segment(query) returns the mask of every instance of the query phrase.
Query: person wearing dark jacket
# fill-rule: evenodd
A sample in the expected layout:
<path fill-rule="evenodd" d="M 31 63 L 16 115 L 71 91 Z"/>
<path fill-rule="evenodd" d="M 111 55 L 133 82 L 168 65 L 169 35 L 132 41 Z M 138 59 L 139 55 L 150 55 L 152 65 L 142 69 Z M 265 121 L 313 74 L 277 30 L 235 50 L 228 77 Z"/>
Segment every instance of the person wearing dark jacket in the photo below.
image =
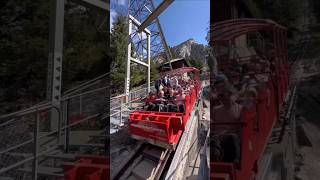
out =
<path fill-rule="evenodd" d="M 170 84 L 170 82 L 168 76 L 166 76 L 162 79 L 162 83 L 164 86 L 171 87 Z"/>
<path fill-rule="evenodd" d="M 159 89 L 161 84 L 161 80 L 156 80 L 155 83 L 155 88 L 157 92 L 157 95 L 159 93 Z"/>

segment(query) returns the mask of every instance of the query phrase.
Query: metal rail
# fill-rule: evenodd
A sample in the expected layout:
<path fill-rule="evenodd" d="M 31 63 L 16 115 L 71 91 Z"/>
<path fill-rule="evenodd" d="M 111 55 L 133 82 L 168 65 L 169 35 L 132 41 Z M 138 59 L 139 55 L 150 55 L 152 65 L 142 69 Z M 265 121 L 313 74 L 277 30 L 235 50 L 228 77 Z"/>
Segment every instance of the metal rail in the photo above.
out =
<path fill-rule="evenodd" d="M 140 144 L 134 153 L 128 159 L 124 164 L 120 166 L 119 170 L 110 179 L 115 180 L 130 179 L 130 177 L 138 177 L 142 179 L 146 179 L 159 180 L 167 163 L 168 163 L 169 158 L 173 151 L 173 149 L 167 149 L 161 148 L 157 146 L 149 144 Z M 141 172 L 146 171 L 148 172 Z"/>
<path fill-rule="evenodd" d="M 285 134 L 286 127 L 290 122 L 292 118 L 292 115 L 295 109 L 295 105 L 297 100 L 297 91 L 301 78 L 301 74 L 300 75 L 299 73 L 295 79 L 290 79 L 291 88 L 290 95 L 288 101 L 287 100 L 288 105 L 284 111 L 282 118 L 283 119 L 283 123 L 281 127 L 278 143 L 281 143 L 283 139 L 283 135 Z M 294 49 L 294 50 L 298 52 L 299 53 L 293 53 L 296 55 L 292 57 L 292 63 L 290 69 L 291 67 L 290 77 L 295 76 L 296 71 L 298 67 L 297 67 L 304 57 L 305 57 L 307 48 L 309 44 L 310 39 L 310 35 L 305 33 L 302 33 L 299 42 Z M 307 26 L 304 26 L 304 31 L 306 31 Z"/>

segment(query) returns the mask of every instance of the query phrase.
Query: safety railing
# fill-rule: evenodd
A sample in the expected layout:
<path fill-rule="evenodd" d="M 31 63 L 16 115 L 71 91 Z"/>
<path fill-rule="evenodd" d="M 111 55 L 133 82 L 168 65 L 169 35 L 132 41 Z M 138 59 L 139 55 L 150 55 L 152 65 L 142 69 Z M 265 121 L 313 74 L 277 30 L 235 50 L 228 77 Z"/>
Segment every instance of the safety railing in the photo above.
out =
<path fill-rule="evenodd" d="M 97 154 L 106 154 L 107 148 L 106 144 L 107 126 L 107 102 L 106 98 L 108 87 L 100 88 L 63 97 L 60 103 L 60 107 L 55 107 L 49 102 L 44 103 L 16 112 L 0 116 L 0 177 L 4 177 L 10 179 L 37 179 L 39 166 L 41 164 L 53 166 L 56 164 L 46 160 L 46 156 L 58 150 L 64 153 L 75 152 L 88 154 L 92 153 Z M 59 125 L 57 129 L 50 128 L 50 112 L 56 111 L 58 115 L 55 120 Z M 94 137 L 105 137 L 101 140 Z"/>
<path fill-rule="evenodd" d="M 116 132 L 127 122 L 130 112 L 136 109 L 142 107 L 140 106 L 136 107 L 132 104 L 138 103 L 136 104 L 139 104 L 144 97 L 142 97 L 142 99 L 136 99 L 131 101 L 127 103 L 125 103 L 125 100 L 126 99 L 122 98 L 117 106 L 111 106 L 110 109 L 110 134 Z"/>
<path fill-rule="evenodd" d="M 208 129 L 205 139 L 204 143 L 200 150 L 200 159 L 199 178 L 197 179 L 206 179 L 208 180 L 210 176 L 210 158 L 208 158 L 208 152 L 210 152 L 210 129 Z"/>
<path fill-rule="evenodd" d="M 59 109 L 53 107 L 50 103 L 45 103 L 47 104 L 40 105 L 23 110 L 16 113 L 13 113 L 6 115 L 0 117 L 1 122 L 0 127 L 0 144 L 0 177 L 9 177 L 15 179 L 36 179 L 37 173 L 38 158 L 42 155 L 51 151 L 57 147 L 53 145 L 46 144 L 46 148 L 41 147 L 50 136 L 58 133 L 58 131 L 54 131 L 49 133 L 41 133 L 48 128 L 43 124 L 43 119 L 46 119 L 45 114 L 53 108 L 60 114 Z M 31 174 L 27 175 L 23 174 L 23 169 L 27 167 L 31 166 Z M 58 139 L 53 138 L 52 141 L 56 140 Z M 21 167 L 24 165 L 26 167 Z"/>
<path fill-rule="evenodd" d="M 136 107 L 132 106 L 133 103 L 137 103 L 139 102 L 148 96 L 148 88 L 144 85 L 139 87 L 142 87 L 132 91 L 131 90 L 128 100 L 128 102 L 126 102 L 126 95 L 124 94 L 114 97 L 113 96 L 110 100 L 110 125 L 111 125 L 110 129 L 110 133 L 112 133 L 118 131 L 126 122 L 130 112 Z M 155 91 L 155 90 L 154 86 L 151 86 L 150 89 L 151 91 Z"/>

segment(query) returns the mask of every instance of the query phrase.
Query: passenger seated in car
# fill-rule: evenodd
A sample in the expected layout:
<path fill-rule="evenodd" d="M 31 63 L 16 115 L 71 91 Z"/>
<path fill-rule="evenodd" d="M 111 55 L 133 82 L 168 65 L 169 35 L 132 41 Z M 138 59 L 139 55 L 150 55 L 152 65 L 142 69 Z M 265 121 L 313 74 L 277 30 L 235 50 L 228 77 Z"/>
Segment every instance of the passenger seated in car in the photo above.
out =
<path fill-rule="evenodd" d="M 166 99 L 164 97 L 164 91 L 161 90 L 158 95 L 157 99 L 156 100 L 156 108 L 158 112 L 162 111 L 160 112 L 165 111 L 164 107 Z"/>
<path fill-rule="evenodd" d="M 232 86 L 228 84 L 224 84 L 223 87 L 218 88 L 217 90 L 218 98 L 221 103 L 221 105 L 214 108 L 214 115 L 213 113 L 214 122 L 239 122 L 240 114 L 241 114 L 242 106 L 239 104 L 235 102 L 234 94 L 235 95 L 236 94 L 235 90 Z M 234 128 L 229 126 L 226 128 L 233 130 Z"/>
<path fill-rule="evenodd" d="M 170 92 L 172 88 L 166 88 L 164 92 L 164 98 L 166 99 L 170 96 Z"/>
<path fill-rule="evenodd" d="M 184 90 L 180 89 L 179 88 L 178 93 L 175 98 L 175 103 L 178 107 L 178 109 L 180 113 L 184 113 L 185 111 L 185 98 L 186 98 L 184 94 L 183 95 L 183 91 Z"/>
<path fill-rule="evenodd" d="M 174 99 L 175 101 L 174 91 L 173 89 L 169 89 L 169 93 L 167 97 L 166 96 L 167 104 L 167 111 L 170 112 L 176 112 L 177 110 L 177 104 L 176 106 Z"/>
<path fill-rule="evenodd" d="M 173 101 L 175 98 L 175 93 L 174 95 L 175 91 L 171 88 L 169 88 L 167 94 L 165 92 L 165 99 L 169 101 Z"/>
<path fill-rule="evenodd" d="M 217 90 L 218 96 L 219 101 L 221 102 L 221 106 L 214 107 L 213 111 L 213 122 L 218 124 L 211 126 L 215 134 L 221 134 L 223 140 L 221 145 L 224 150 L 225 158 L 232 157 L 234 158 L 224 159 L 225 162 L 232 162 L 239 163 L 240 159 L 240 136 L 239 138 L 240 132 L 241 126 L 240 126 L 242 106 L 235 101 L 233 95 L 236 94 L 235 89 L 231 85 L 227 83 L 223 83 Z M 220 123 L 230 123 L 228 124 L 219 124 Z M 232 153 L 231 151 L 232 148 Z"/>
<path fill-rule="evenodd" d="M 177 76 L 173 76 L 172 78 L 171 76 L 170 83 L 173 88 L 177 88 L 179 85 Z"/>
<path fill-rule="evenodd" d="M 245 90 L 242 104 L 245 109 L 249 110 L 253 110 L 257 107 L 256 106 L 258 95 L 256 89 L 253 87 L 250 86 Z"/>
<path fill-rule="evenodd" d="M 152 92 L 150 92 L 148 98 L 147 97 L 146 102 L 147 110 L 149 111 L 153 111 L 155 109 L 156 105 L 155 102 L 156 104 L 156 97 L 154 93 Z"/>

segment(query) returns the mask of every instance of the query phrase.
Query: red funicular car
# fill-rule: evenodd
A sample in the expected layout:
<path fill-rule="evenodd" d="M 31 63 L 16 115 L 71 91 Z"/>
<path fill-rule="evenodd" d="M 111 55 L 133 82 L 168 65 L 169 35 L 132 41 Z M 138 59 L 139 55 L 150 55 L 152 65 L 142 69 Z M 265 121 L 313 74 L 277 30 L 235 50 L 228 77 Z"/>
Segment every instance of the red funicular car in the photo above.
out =
<path fill-rule="evenodd" d="M 210 176 L 212 180 L 261 180 L 259 172 L 263 170 L 263 159 L 266 148 L 273 129 L 279 118 L 280 111 L 284 104 L 289 88 L 289 80 L 288 76 L 289 70 L 287 48 L 287 35 L 286 28 L 270 20 L 258 19 L 233 19 L 214 24 L 211 33 L 211 43 L 215 50 L 217 58 L 219 70 L 222 73 L 228 78 L 228 82 L 236 89 L 237 98 L 235 103 L 239 104 L 242 108 L 239 118 L 235 118 L 221 121 L 221 116 L 215 116 L 216 110 L 212 105 L 212 110 L 210 114 L 211 118 L 211 125 L 210 129 L 212 133 L 210 145 L 211 157 L 211 172 Z M 257 37 L 263 37 L 262 41 L 257 41 Z M 230 128 L 233 132 L 228 132 Z"/>
<path fill-rule="evenodd" d="M 177 145 L 187 123 L 200 91 L 200 85 L 199 70 L 193 67 L 184 67 L 161 73 L 161 79 L 165 78 L 175 83 L 172 83 L 166 87 L 172 94 L 171 99 L 162 98 L 156 95 L 153 95 L 154 99 L 150 98 L 147 98 L 146 103 L 147 107 L 142 110 L 135 111 L 130 114 L 129 124 L 130 126 L 130 132 L 132 137 L 139 140 L 143 140 L 155 145 L 167 148 L 173 148 Z M 162 99 L 162 101 L 158 103 L 157 99 Z M 151 105 L 155 108 L 150 108 Z"/>

